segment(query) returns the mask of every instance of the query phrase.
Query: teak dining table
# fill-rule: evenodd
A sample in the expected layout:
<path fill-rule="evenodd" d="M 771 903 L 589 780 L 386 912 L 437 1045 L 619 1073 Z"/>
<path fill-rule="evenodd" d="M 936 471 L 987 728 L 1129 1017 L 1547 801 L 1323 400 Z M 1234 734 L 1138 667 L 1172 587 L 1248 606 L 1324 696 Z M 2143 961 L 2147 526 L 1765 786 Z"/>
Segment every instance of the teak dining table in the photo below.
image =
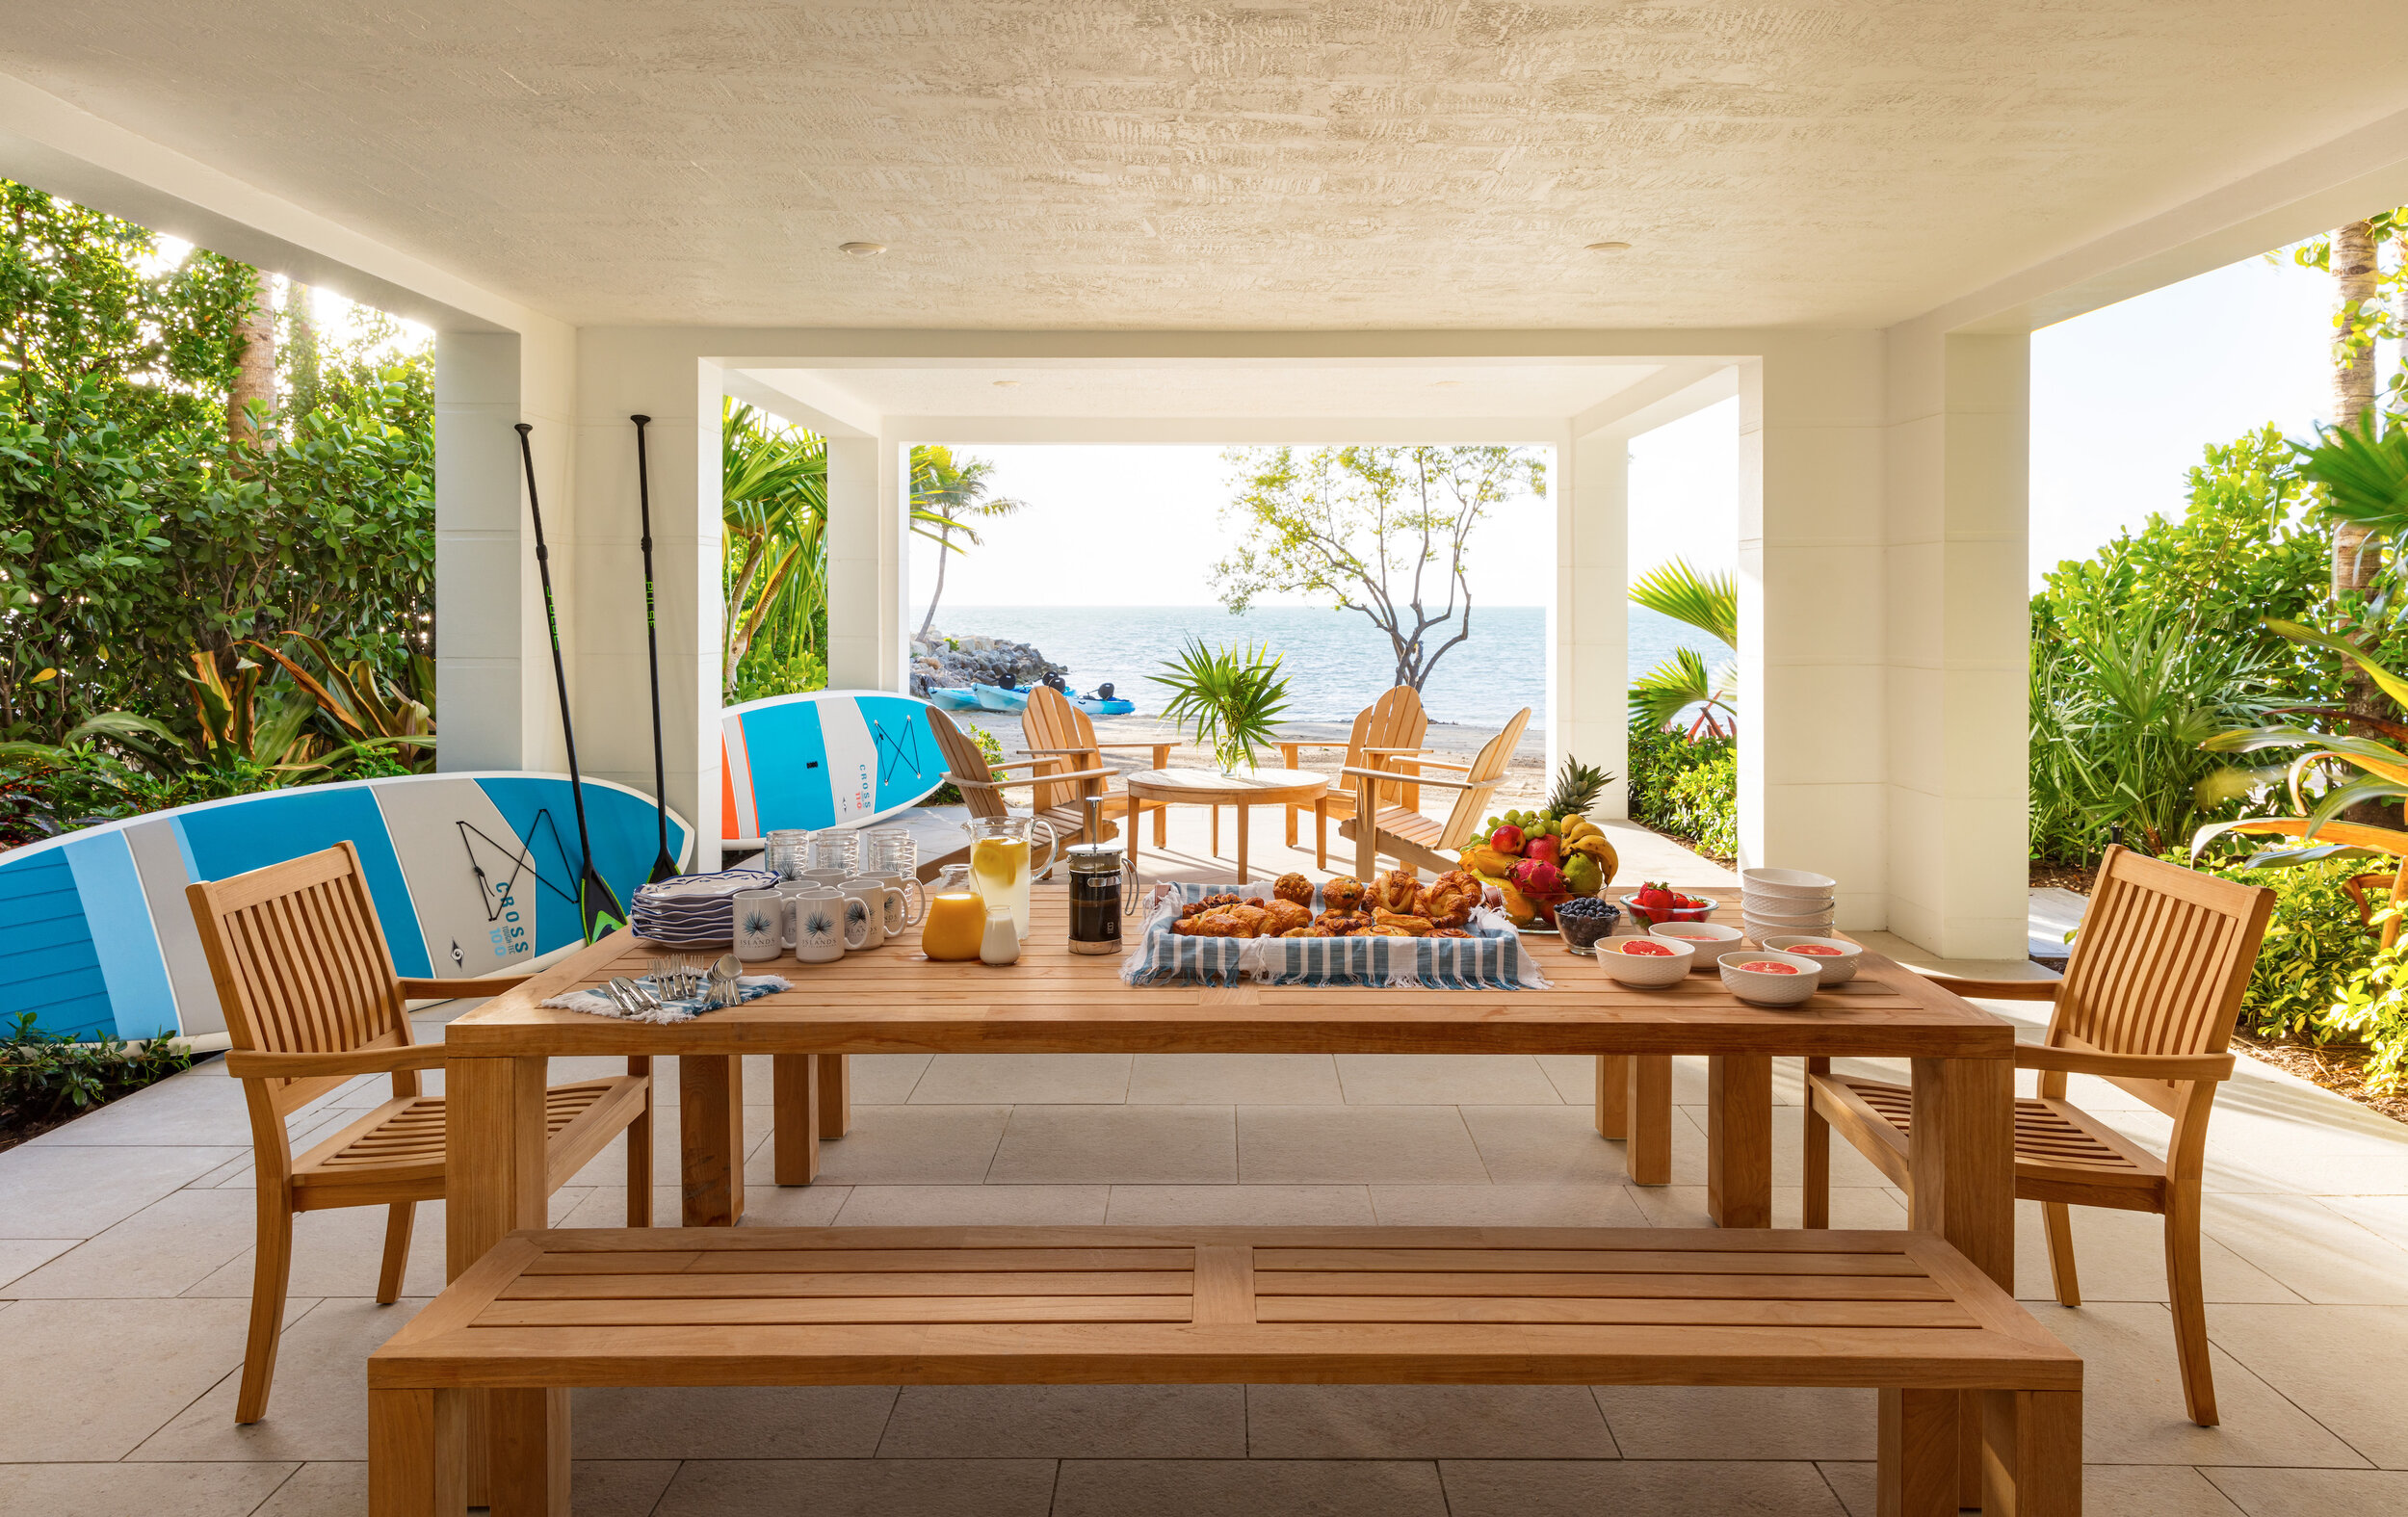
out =
<path fill-rule="evenodd" d="M 848 1125 L 843 1056 L 886 1053 L 1221 1053 L 1586 1054 L 1600 1056 L 1599 1127 L 1634 1138 L 1633 1179 L 1666 1184 L 1670 1160 L 1644 1140 L 1668 1129 L 1670 1054 L 1709 1057 L 1708 1208 L 1721 1226 L 1770 1226 L 1774 1057 L 1907 1059 L 1914 1098 L 1910 1226 L 1937 1233 L 2006 1290 L 2013 1290 L 2012 1026 L 1887 957 L 1868 952 L 1854 980 L 1788 1011 L 1747 1006 L 1706 971 L 1663 991 L 1621 989 L 1549 936 L 1528 940 L 1552 987 L 1507 991 L 1122 983 L 1118 956 L 1069 954 L 1065 887 L 1041 883 L 1033 894 L 1033 932 L 1015 965 L 932 962 L 919 954 L 916 930 L 827 965 L 756 965 L 785 975 L 791 989 L 680 1023 L 655 1026 L 539 1007 L 546 998 L 644 969 L 662 951 L 623 930 L 579 952 L 448 1025 L 444 1047 L 448 1107 L 447 1267 L 455 1279 L 511 1230 L 546 1226 L 544 1084 L 552 1057 L 677 1057 L 685 1225 L 732 1225 L 745 1212 L 743 1056 L 772 1055 L 775 1093 L 774 1173 L 779 1184 L 806 1184 L 816 1175 L 818 1144 Z M 546 1439 L 541 1408 L 494 1413 L 493 1437 Z"/>

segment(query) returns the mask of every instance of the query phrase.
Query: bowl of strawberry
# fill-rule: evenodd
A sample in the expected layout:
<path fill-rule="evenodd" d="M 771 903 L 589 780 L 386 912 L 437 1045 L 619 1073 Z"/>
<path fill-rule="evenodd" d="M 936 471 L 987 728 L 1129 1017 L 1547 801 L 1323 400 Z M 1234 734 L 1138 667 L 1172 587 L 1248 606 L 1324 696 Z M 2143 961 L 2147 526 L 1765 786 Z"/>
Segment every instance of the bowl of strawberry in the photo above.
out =
<path fill-rule="evenodd" d="M 1692 896 L 1673 890 L 1662 882 L 1647 882 L 1636 892 L 1622 898 L 1622 903 L 1638 923 L 1648 926 L 1676 922 L 1703 922 L 1717 906 L 1714 898 Z"/>

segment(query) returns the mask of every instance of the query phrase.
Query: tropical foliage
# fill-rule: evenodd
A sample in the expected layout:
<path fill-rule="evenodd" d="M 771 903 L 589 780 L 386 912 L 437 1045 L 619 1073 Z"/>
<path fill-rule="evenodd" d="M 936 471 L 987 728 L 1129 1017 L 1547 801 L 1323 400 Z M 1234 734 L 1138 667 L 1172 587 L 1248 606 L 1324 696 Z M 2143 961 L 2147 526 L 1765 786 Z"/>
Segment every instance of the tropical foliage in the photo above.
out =
<path fill-rule="evenodd" d="M 1736 656 L 1711 673 L 1703 654 L 1683 647 L 1634 681 L 1629 693 L 1632 730 L 1648 733 L 1670 727 L 1687 711 L 1697 712 L 1686 731 L 1690 740 L 1730 737 L 1735 731 L 1737 690 Z M 1648 572 L 1631 585 L 1628 598 L 1635 604 L 1682 622 L 1719 640 L 1736 654 L 1738 639 L 1738 591 L 1735 578 L 1729 571 L 1706 575 L 1678 558 Z"/>
<path fill-rule="evenodd" d="M 1224 772 L 1255 767 L 1257 749 L 1271 744 L 1278 719 L 1286 708 L 1289 681 L 1279 673 L 1282 658 L 1253 644 L 1210 649 L 1199 640 L 1191 640 L 1164 667 L 1167 672 L 1148 677 L 1172 692 L 1161 718 L 1190 734 L 1196 745 L 1210 748 Z"/>
<path fill-rule="evenodd" d="M 1629 736 L 1629 803 L 1631 819 L 1719 858 L 1735 858 L 1738 850 L 1737 777 L 1737 742 L 1730 737 L 1705 737 L 1693 741 L 1678 731 L 1634 729 Z"/>
<path fill-rule="evenodd" d="M 77 1041 L 72 1034 L 47 1032 L 35 1026 L 35 1013 L 22 1011 L 0 1034 L 0 1147 L 6 1147 L 93 1106 L 189 1068 L 195 1057 L 189 1045 L 168 1038 L 133 1044 L 111 1033 L 93 1041 Z"/>
<path fill-rule="evenodd" d="M 1014 498 L 991 496 L 992 462 L 978 458 L 956 463 L 950 448 L 940 444 L 915 447 L 913 458 L 913 504 L 919 515 L 913 530 L 939 543 L 935 582 L 918 637 L 928 638 L 943 594 L 950 556 L 960 549 L 954 539 L 956 534 L 973 546 L 982 541 L 971 520 L 1002 518 L 1023 510 L 1027 504 Z"/>

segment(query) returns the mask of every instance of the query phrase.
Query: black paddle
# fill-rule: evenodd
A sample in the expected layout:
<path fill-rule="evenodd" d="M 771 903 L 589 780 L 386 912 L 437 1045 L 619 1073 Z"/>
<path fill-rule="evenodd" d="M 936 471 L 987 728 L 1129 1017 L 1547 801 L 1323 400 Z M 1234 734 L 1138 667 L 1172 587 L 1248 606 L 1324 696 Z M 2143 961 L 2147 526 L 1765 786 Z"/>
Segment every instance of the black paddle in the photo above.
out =
<path fill-rule="evenodd" d="M 669 851 L 666 800 L 665 765 L 662 731 L 654 578 L 648 500 L 648 465 L 644 429 L 651 418 L 639 414 L 629 417 L 635 427 L 639 460 L 640 508 L 648 648 L 650 664 L 652 732 L 655 755 L 658 849 L 647 882 L 658 882 L 676 876 L 680 872 Z"/>
<path fill-rule="evenodd" d="M 626 912 L 593 865 L 580 772 L 574 743 L 572 719 L 558 630 L 553 589 L 548 567 L 548 550 L 544 542 L 530 442 L 531 425 L 522 422 L 514 426 L 520 441 L 536 540 L 536 554 L 543 592 L 582 857 L 576 894 L 584 939 L 589 944 L 626 925 Z"/>

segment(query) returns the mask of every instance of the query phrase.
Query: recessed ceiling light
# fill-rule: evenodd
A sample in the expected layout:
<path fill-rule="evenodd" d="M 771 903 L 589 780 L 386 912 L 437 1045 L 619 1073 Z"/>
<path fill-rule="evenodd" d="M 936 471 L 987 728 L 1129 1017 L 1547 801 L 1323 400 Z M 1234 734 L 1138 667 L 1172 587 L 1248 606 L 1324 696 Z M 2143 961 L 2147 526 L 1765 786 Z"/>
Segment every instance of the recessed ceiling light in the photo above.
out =
<path fill-rule="evenodd" d="M 887 246 L 881 243 L 867 241 L 850 241 L 838 245 L 838 250 L 849 255 L 859 257 L 875 256 L 887 251 Z"/>
<path fill-rule="evenodd" d="M 1021 381 L 1009 379 L 992 380 L 993 387 L 1008 389 L 1017 387 Z"/>
<path fill-rule="evenodd" d="M 1629 250 L 1633 245 L 1626 241 L 1610 240 L 1596 242 L 1586 245 L 1585 250 L 1596 252 L 1611 252 Z"/>

